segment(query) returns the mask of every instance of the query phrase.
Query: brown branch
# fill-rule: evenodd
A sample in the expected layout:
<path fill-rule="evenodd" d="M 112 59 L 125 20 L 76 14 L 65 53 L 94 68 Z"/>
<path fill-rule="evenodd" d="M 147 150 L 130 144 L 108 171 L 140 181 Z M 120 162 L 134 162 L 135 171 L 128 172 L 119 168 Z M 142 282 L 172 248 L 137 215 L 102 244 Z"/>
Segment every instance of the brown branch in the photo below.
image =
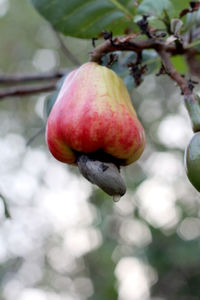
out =
<path fill-rule="evenodd" d="M 170 56 L 169 55 L 166 51 L 164 47 L 162 47 L 159 49 L 158 47 L 157 51 L 160 56 L 164 67 L 166 72 L 171 78 L 172 80 L 176 81 L 176 82 L 181 89 L 182 93 L 185 95 L 190 95 L 192 94 L 192 90 L 190 89 L 187 81 L 184 77 L 180 75 L 178 71 L 175 69 L 170 60 Z"/>
<path fill-rule="evenodd" d="M 46 92 L 52 91 L 56 89 L 57 88 L 57 84 L 55 83 L 51 83 L 51 84 L 31 86 L 25 86 L 13 87 L 6 89 L 4 89 L 0 90 L 0 100 L 7 97 L 20 96 L 20 97 L 29 95 L 34 94 Z"/>
<path fill-rule="evenodd" d="M 90 61 L 101 63 L 101 60 L 104 55 L 108 53 L 120 50 L 121 51 L 133 51 L 137 53 L 143 51 L 141 50 L 150 49 L 157 49 L 160 47 L 165 47 L 166 52 L 172 54 L 170 55 L 184 54 L 187 52 L 187 48 L 182 48 L 178 49 L 173 45 L 166 45 L 165 41 L 159 39 L 153 38 L 152 39 L 140 40 L 134 36 L 132 35 L 124 37 L 119 38 L 119 37 L 115 38 L 112 42 L 112 44 L 110 40 L 106 40 L 106 41 L 95 48 L 90 54 Z"/>
<path fill-rule="evenodd" d="M 133 51 L 138 53 L 142 50 L 147 49 L 154 48 L 155 44 L 155 40 L 153 39 L 149 39 L 142 41 L 136 40 L 132 41 L 127 39 L 128 38 L 115 38 L 112 43 L 108 40 L 98 46 L 91 52 L 90 57 L 90 61 L 101 63 L 101 60 L 104 55 L 108 53 L 120 50 L 121 51 Z"/>
<path fill-rule="evenodd" d="M 56 80 L 63 77 L 69 70 L 65 69 L 67 70 L 59 70 L 54 72 L 38 74 L 1 74 L 0 77 L 0 84 L 16 84 L 24 82 L 44 81 L 51 80 Z"/>
<path fill-rule="evenodd" d="M 183 47 L 177 48 L 176 45 L 172 44 L 169 45 L 163 40 L 155 38 L 152 38 L 144 40 L 140 40 L 134 36 L 128 36 L 120 38 L 115 38 L 113 41 L 107 40 L 103 43 L 95 48 L 90 55 L 90 60 L 94 62 L 101 63 L 101 59 L 105 54 L 119 50 L 122 51 L 133 51 L 138 53 L 146 49 L 154 49 L 158 53 L 165 68 L 166 72 L 179 86 L 181 90 L 184 95 L 192 95 L 192 91 L 189 86 L 187 80 L 179 74 L 172 64 L 170 60 L 170 56 L 181 54 L 185 54 L 189 51 L 192 51 L 186 48 L 188 47 Z M 192 50 L 196 53 L 195 49 Z"/>

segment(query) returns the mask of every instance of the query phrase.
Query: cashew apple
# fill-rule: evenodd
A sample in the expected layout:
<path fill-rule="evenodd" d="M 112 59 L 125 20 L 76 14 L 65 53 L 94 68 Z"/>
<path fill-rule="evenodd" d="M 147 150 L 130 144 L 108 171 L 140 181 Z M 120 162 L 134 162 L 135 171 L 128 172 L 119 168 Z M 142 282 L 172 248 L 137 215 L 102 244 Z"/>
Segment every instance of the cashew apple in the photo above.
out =
<path fill-rule="evenodd" d="M 137 160 L 143 152 L 145 144 L 145 136 L 143 127 L 138 119 L 126 87 L 123 82 L 112 70 L 93 62 L 88 62 L 70 73 L 66 78 L 62 86 L 55 103 L 48 117 L 46 129 L 46 140 L 50 151 L 55 158 L 62 162 L 77 165 L 82 175 L 92 183 L 97 185 L 108 194 L 113 196 L 115 202 L 125 193 L 126 189 L 124 181 L 120 175 L 120 165 L 128 165 Z"/>
<path fill-rule="evenodd" d="M 70 164 L 77 164 L 78 153 L 96 153 L 101 152 L 110 156 L 118 160 L 120 165 L 127 165 L 133 162 L 139 158 L 143 151 L 145 143 L 145 137 L 143 128 L 132 105 L 128 92 L 123 82 L 112 70 L 93 62 L 88 62 L 70 73 L 65 80 L 55 103 L 48 118 L 46 130 L 46 140 L 50 151 L 54 157 L 62 162 Z"/>

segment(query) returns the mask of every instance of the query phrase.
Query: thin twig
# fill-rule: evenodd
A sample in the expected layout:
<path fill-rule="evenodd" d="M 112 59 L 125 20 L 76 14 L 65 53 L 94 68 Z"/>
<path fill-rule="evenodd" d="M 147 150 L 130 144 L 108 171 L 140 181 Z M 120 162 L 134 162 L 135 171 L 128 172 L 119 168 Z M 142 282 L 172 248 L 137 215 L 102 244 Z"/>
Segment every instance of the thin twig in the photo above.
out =
<path fill-rule="evenodd" d="M 181 89 L 182 93 L 185 95 L 190 95 L 192 94 L 192 90 L 190 89 L 187 81 L 184 77 L 180 75 L 178 71 L 175 69 L 170 60 L 170 56 L 169 55 L 165 50 L 164 48 L 160 48 L 162 49 L 158 49 L 157 51 L 161 58 L 163 65 L 165 68 L 166 72 L 171 78 L 172 79 L 176 82 Z"/>
<path fill-rule="evenodd" d="M 45 133 L 45 126 L 41 128 L 26 142 L 26 145 L 27 147 L 30 146 L 35 139 L 42 134 Z"/>
<path fill-rule="evenodd" d="M 0 197 L 2 200 L 4 207 L 4 211 L 6 218 L 11 218 L 11 215 L 8 208 L 6 199 L 0 192 Z"/>
<path fill-rule="evenodd" d="M 60 78 L 64 76 L 69 70 L 65 69 L 67 70 L 59 70 L 54 72 L 35 74 L 1 74 L 0 77 L 0 84 L 16 84 L 24 82 L 44 81 L 49 80 L 55 80 Z"/>
<path fill-rule="evenodd" d="M 65 55 L 73 64 L 77 66 L 81 65 L 80 61 L 79 61 L 67 47 L 60 36 L 58 32 L 52 27 L 52 28 L 59 43 L 62 50 Z"/>
<path fill-rule="evenodd" d="M 29 95 L 46 92 L 52 91 L 56 89 L 57 88 L 57 84 L 55 83 L 51 83 L 51 84 L 31 86 L 25 86 L 13 87 L 6 89 L 4 89 L 0 90 L 0 100 L 7 97 L 20 96 L 20 97 L 24 96 Z"/>

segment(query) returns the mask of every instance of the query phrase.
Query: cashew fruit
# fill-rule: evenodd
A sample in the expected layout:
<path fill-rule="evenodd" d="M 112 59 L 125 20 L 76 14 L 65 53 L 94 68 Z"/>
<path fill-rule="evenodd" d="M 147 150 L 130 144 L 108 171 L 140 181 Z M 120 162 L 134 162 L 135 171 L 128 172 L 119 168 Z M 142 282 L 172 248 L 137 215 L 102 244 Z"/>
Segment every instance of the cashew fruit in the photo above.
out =
<path fill-rule="evenodd" d="M 189 143 L 185 151 L 184 162 L 185 162 L 185 166 L 188 178 L 193 186 L 200 192 L 200 132 L 197 132 L 192 138 Z"/>
<path fill-rule="evenodd" d="M 66 78 L 59 93 L 56 101 L 51 111 L 47 121 L 46 132 L 46 140 L 50 151 L 55 158 L 62 162 L 70 164 L 78 165 L 80 172 L 90 181 L 96 184 L 109 194 L 114 195 L 121 195 L 125 193 L 125 185 L 119 174 L 119 165 L 128 165 L 137 160 L 143 152 L 145 144 L 145 137 L 144 130 L 140 122 L 132 105 L 127 89 L 122 81 L 112 70 L 93 62 L 88 62 L 70 73 Z M 101 168 L 101 162 L 105 162 L 106 167 Z M 79 159 L 81 155 L 84 155 L 84 159 Z"/>
<path fill-rule="evenodd" d="M 69 74 L 64 82 L 57 99 L 48 118 L 46 130 L 46 140 L 50 151 L 55 158 L 65 163 L 72 164 L 77 164 L 77 153 L 93 153 L 100 151 L 120 160 L 120 164 L 127 165 L 137 160 L 143 151 L 145 143 L 145 137 L 143 128 L 132 105 L 127 89 L 121 79 L 111 70 L 105 67 L 92 62 L 88 62 Z"/>

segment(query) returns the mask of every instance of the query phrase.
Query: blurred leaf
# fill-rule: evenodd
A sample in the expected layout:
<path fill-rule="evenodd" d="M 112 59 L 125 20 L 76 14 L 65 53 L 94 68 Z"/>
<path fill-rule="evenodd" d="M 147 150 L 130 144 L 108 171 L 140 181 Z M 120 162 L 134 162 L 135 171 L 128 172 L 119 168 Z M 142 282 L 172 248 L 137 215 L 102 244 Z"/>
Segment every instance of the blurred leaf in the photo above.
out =
<path fill-rule="evenodd" d="M 179 14 L 183 8 L 184 9 L 190 7 L 190 5 L 189 5 L 191 1 L 189 0 L 180 0 L 182 1 L 178 0 L 171 0 L 171 2 L 172 2 L 175 9 Z"/>
<path fill-rule="evenodd" d="M 182 26 L 183 26 L 183 22 L 179 19 L 171 19 L 170 25 L 171 31 L 172 33 L 177 34 L 179 33 Z"/>
<path fill-rule="evenodd" d="M 143 0 L 141 4 L 139 5 L 138 9 L 138 13 L 142 14 L 146 14 L 161 15 L 164 9 L 165 10 L 172 11 L 173 5 L 172 7 L 172 3 L 168 0 L 158 0 L 154 1 L 150 0 Z"/>
<path fill-rule="evenodd" d="M 164 13 L 162 18 L 162 22 L 165 24 L 167 33 L 170 34 L 171 34 L 171 30 L 170 26 L 171 20 L 168 12 L 165 8 L 163 12 Z"/>
<path fill-rule="evenodd" d="M 150 26 L 159 30 L 160 31 L 165 31 L 166 29 L 166 23 L 164 27 L 163 23 L 163 19 L 160 16 L 156 17 L 158 16 L 153 16 L 148 18 L 148 22 Z M 163 12 L 165 11 L 167 10 L 163 10 Z"/>
<path fill-rule="evenodd" d="M 190 41 L 191 40 L 192 41 L 190 45 L 193 47 L 193 43 L 195 47 L 195 40 L 199 38 L 199 34 L 200 18 L 200 9 L 189 8 L 189 3 L 188 5 L 188 9 L 184 9 L 181 13 L 181 17 L 184 23 L 184 26 L 181 31 L 183 32 L 187 37 L 190 31 L 191 37 Z"/>
<path fill-rule="evenodd" d="M 185 7 L 181 10 L 179 14 L 180 18 L 184 17 L 187 14 L 195 11 L 199 9 L 200 5 L 199 1 L 190 1 L 186 3 L 185 2 Z"/>
<path fill-rule="evenodd" d="M 191 43 L 190 43 L 188 47 L 191 48 L 193 47 L 199 51 L 200 51 L 200 41 L 198 38 L 197 40 Z M 200 55 L 197 55 L 197 59 L 198 57 Z"/>
<path fill-rule="evenodd" d="M 116 52 L 114 53 L 118 55 L 118 60 L 111 65 L 110 68 L 120 76 L 123 80 L 130 93 L 136 86 L 134 77 L 132 76 L 128 66 L 129 63 L 133 63 L 136 62 L 137 57 L 136 53 L 129 53 L 129 52 L 124 55 L 124 53 L 120 52 Z M 142 76 L 142 79 L 147 75 L 154 73 L 159 69 L 160 64 L 160 60 L 157 54 L 154 50 L 144 50 L 142 56 L 142 62 L 140 67 L 145 65 L 147 66 L 147 70 L 144 76 Z M 109 55 L 105 55 L 103 59 L 103 64 L 106 66 L 109 60 Z"/>
<path fill-rule="evenodd" d="M 148 75 L 154 73 L 156 72 L 154 71 L 157 71 L 160 65 L 160 60 L 157 54 L 154 50 L 146 50 L 144 51 L 143 52 L 143 63 L 147 65 L 148 70 L 146 74 Z"/>
<path fill-rule="evenodd" d="M 112 31 L 114 35 L 123 34 L 125 30 L 133 25 L 132 20 L 135 8 L 131 0 L 78 0 L 30 0 L 31 2 L 41 15 L 47 19 L 54 27 L 57 30 L 68 36 L 83 38 L 91 38 L 99 35 L 103 30 Z"/>
<path fill-rule="evenodd" d="M 59 90 L 57 90 L 57 91 L 48 96 L 47 97 L 45 101 L 44 108 L 44 119 L 46 120 L 48 117 L 54 104 L 56 101 L 57 97 L 59 93 Z"/>
<path fill-rule="evenodd" d="M 179 72 L 184 74 L 188 72 L 188 67 L 187 65 L 184 57 L 180 55 L 176 55 L 178 56 L 171 57 L 171 61 L 174 66 Z"/>
<path fill-rule="evenodd" d="M 133 76 L 132 76 L 129 74 L 125 76 L 123 80 L 129 92 L 132 91 L 132 90 L 135 86 L 135 82 Z"/>
<path fill-rule="evenodd" d="M 124 66 L 122 64 L 123 57 L 123 53 L 120 51 L 116 51 L 111 54 L 107 54 L 103 56 L 102 61 L 102 65 L 109 67 L 111 69 L 119 75 L 119 76 L 125 72 Z M 110 55 L 116 56 L 116 60 L 112 63 L 110 65 L 111 58 L 110 60 Z"/>
<path fill-rule="evenodd" d="M 145 74 L 146 75 L 148 75 L 156 72 L 159 68 L 160 64 L 160 60 L 157 54 L 154 50 L 144 50 L 142 53 L 142 65 L 146 65 L 147 66 L 147 70 Z M 124 81 L 127 86 L 127 87 L 129 90 L 133 88 L 135 84 L 134 85 L 134 80 L 132 76 L 128 73 L 124 73 Z M 136 54 L 134 53 L 128 53 L 125 58 L 124 60 L 124 64 L 127 65 L 131 62 L 137 61 L 136 60 Z"/>

